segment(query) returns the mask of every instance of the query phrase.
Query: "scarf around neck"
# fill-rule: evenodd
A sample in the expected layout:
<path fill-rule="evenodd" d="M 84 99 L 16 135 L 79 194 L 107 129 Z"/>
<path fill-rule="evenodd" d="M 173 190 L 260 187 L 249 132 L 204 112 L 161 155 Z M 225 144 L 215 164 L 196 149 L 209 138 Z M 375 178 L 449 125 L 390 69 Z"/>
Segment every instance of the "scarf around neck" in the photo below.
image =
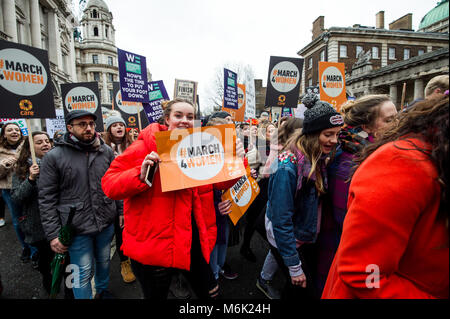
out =
<path fill-rule="evenodd" d="M 367 144 L 373 143 L 374 139 L 373 135 L 369 134 L 361 129 L 363 128 L 345 125 L 341 130 L 338 137 L 342 150 L 347 152 L 353 154 L 360 152 Z"/>
<path fill-rule="evenodd" d="M 97 132 L 95 132 L 95 138 L 90 142 L 85 143 L 87 142 L 80 141 L 77 137 L 72 134 L 70 134 L 69 139 L 71 142 L 81 148 L 82 150 L 90 152 L 95 152 L 99 150 L 101 144 L 99 136 Z"/>

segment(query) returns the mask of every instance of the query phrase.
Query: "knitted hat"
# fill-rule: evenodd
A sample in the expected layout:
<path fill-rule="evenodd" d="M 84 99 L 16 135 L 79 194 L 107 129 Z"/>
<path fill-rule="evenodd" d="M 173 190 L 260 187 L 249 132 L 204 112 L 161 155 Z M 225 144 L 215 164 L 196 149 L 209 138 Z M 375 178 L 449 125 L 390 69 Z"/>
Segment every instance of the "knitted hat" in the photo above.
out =
<path fill-rule="evenodd" d="M 329 128 L 342 126 L 344 122 L 343 123 L 343 118 L 329 103 L 319 100 L 319 97 L 315 94 L 306 94 L 302 100 L 302 102 L 307 109 L 304 113 L 303 132 L 302 134 L 308 134 L 324 130 Z"/>
<path fill-rule="evenodd" d="M 217 111 L 210 115 L 209 120 L 213 118 L 222 118 L 224 119 L 228 117 L 229 116 L 231 116 L 228 112 L 224 111 Z"/>
<path fill-rule="evenodd" d="M 124 124 L 125 127 L 126 125 L 126 124 L 123 118 L 119 116 L 109 116 L 108 118 L 107 116 L 105 123 L 106 127 L 106 131 L 108 131 L 109 128 L 112 124 L 117 123 L 119 122 Z"/>

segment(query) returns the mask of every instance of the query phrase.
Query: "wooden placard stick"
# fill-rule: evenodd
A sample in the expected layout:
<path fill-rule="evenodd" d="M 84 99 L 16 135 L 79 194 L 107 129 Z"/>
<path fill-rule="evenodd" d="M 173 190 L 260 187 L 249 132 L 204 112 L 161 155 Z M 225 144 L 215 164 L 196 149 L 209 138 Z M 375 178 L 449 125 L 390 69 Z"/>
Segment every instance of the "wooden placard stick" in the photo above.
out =
<path fill-rule="evenodd" d="M 34 143 L 31 130 L 31 126 L 30 122 L 28 118 L 25 118 L 28 130 L 28 139 L 30 147 L 30 151 L 32 158 L 32 160 L 33 164 L 37 164 L 36 159 L 36 157 L 34 147 Z"/>
<path fill-rule="evenodd" d="M 401 104 L 401 110 L 403 110 L 404 106 L 405 99 L 406 93 L 406 82 L 404 82 L 403 85 L 402 93 Z"/>

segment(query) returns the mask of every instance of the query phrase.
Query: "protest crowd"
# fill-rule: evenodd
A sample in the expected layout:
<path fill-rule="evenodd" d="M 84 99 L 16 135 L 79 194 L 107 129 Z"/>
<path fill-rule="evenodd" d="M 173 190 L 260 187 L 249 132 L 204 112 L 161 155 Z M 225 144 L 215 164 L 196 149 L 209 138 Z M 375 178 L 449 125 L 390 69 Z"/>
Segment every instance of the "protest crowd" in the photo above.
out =
<path fill-rule="evenodd" d="M 15 233 L 22 249 L 14 263 L 29 263 L 41 274 L 43 287 L 50 298 L 55 296 L 55 259 L 64 258 L 57 290 L 63 288 L 65 298 L 86 299 L 110 299 L 115 297 L 108 289 L 111 267 L 120 267 L 124 284 L 137 281 L 145 299 L 167 299 L 169 291 L 177 290 L 174 295 L 186 298 L 186 288 L 180 286 L 188 284 L 198 299 L 233 299 L 221 293 L 219 276 L 231 281 L 239 277 L 239 271 L 227 262 L 227 247 L 240 244 L 240 255 L 248 264 L 256 261 L 250 242 L 254 237 L 267 242 L 268 248 L 260 272 L 254 274 L 255 285 L 268 299 L 419 298 L 449 298 L 449 250 L 448 245 L 449 179 L 449 76 L 440 76 L 425 87 L 425 98 L 399 111 L 388 95 L 367 95 L 348 101 L 338 110 L 314 94 L 304 94 L 300 101 L 306 108 L 303 118 L 293 116 L 274 119 L 265 111 L 257 118 L 235 123 L 227 110 L 217 111 L 202 119 L 202 127 L 224 127 L 231 124 L 235 130 L 234 158 L 248 173 L 248 181 L 260 190 L 236 224 L 231 219 L 233 202 L 223 195 L 241 181 L 242 175 L 223 181 L 164 192 L 164 156 L 158 152 L 158 138 L 162 133 L 195 128 L 194 121 L 200 119 L 193 102 L 179 98 L 163 101 L 161 117 L 141 130 L 129 130 L 119 112 L 112 111 L 105 120 L 104 133 L 96 131 L 96 114 L 83 110 L 74 110 L 65 115 L 66 131 L 50 136 L 44 131 L 30 132 L 33 142 L 23 135 L 17 122 L 2 125 L 0 139 L 0 233 L 5 223 L 5 206 L 10 213 Z M 285 286 L 280 291 L 275 288 L 273 281 L 277 272 L 284 274 Z M 121 265 L 111 263 L 111 250 L 114 245 Z M 67 287 L 65 278 L 74 273 L 73 287 Z"/>

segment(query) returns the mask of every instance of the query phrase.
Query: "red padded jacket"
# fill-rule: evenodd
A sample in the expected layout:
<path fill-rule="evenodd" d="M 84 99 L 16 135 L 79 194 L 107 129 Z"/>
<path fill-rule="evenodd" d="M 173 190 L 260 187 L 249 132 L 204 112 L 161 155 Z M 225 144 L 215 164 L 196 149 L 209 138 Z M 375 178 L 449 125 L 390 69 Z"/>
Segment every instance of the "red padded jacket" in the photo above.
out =
<path fill-rule="evenodd" d="M 339 247 L 328 275 L 322 298 L 400 298 L 404 299 L 441 298 L 449 298 L 449 236 L 445 218 L 441 218 L 438 214 L 441 196 L 436 169 L 427 156 L 413 149 L 408 139 L 387 144 L 381 147 L 365 160 L 354 174 L 349 190 L 348 211 L 344 221 L 343 231 Z M 418 146 L 427 148 L 425 144 L 417 139 L 410 139 Z"/>
<path fill-rule="evenodd" d="M 214 210 L 202 209 L 199 188 L 192 188 L 162 193 L 159 170 L 155 173 L 154 183 L 151 188 L 139 180 L 142 161 L 151 151 L 156 151 L 155 132 L 168 130 L 166 126 L 153 123 L 143 130 L 136 141 L 123 153 L 115 159 L 102 179 L 102 187 L 104 192 L 109 198 L 117 200 L 124 200 L 124 224 L 122 249 L 125 255 L 143 264 L 184 269 L 189 270 L 192 236 L 191 218 L 193 215 L 198 229 L 202 253 L 206 261 L 209 262 L 211 252 L 214 246 L 216 235 L 215 214 Z"/>

